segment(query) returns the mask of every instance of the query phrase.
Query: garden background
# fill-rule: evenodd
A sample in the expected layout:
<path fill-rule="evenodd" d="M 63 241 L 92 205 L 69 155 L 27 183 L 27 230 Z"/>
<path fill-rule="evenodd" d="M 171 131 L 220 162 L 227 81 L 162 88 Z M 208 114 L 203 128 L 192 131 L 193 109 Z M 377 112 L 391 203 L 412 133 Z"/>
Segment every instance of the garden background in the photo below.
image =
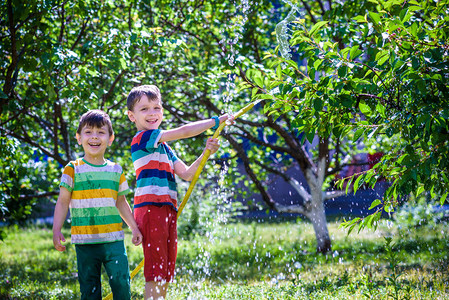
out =
<path fill-rule="evenodd" d="M 0 4 L 1 101 L 0 138 L 1 296 L 8 299 L 78 298 L 73 248 L 62 255 L 51 248 L 51 231 L 47 225 L 32 225 L 40 206 L 55 203 L 62 166 L 82 154 L 73 137 L 79 117 L 88 109 L 101 108 L 111 116 L 116 137 L 107 157 L 123 166 L 130 185 L 134 186 L 129 143 L 135 129 L 126 117 L 125 96 L 134 85 L 157 84 L 163 93 L 166 129 L 227 112 L 235 112 L 249 103 L 258 104 L 222 133 L 222 147 L 206 166 L 180 222 L 179 279 L 170 292 L 171 298 L 287 298 L 360 298 L 447 298 L 447 236 L 445 206 L 448 189 L 448 120 L 449 116 L 448 65 L 449 1 L 171 1 L 6 1 Z M 364 214 L 354 215 L 343 210 L 340 216 L 326 216 L 326 204 L 349 193 L 357 200 L 362 190 L 375 190 L 381 185 L 387 186 Z M 201 136 L 171 145 L 187 163 L 200 154 L 210 131 Z M 275 187 L 280 180 L 287 184 L 290 197 L 281 199 Z M 141 259 L 139 249 L 129 246 L 131 269 Z M 133 283 L 134 296 L 142 295 L 143 283 Z M 188 184 L 180 182 L 179 193 L 183 196 Z M 242 218 L 250 211 L 256 219 Z M 374 160 L 358 159 L 370 155 L 378 158 Z"/>

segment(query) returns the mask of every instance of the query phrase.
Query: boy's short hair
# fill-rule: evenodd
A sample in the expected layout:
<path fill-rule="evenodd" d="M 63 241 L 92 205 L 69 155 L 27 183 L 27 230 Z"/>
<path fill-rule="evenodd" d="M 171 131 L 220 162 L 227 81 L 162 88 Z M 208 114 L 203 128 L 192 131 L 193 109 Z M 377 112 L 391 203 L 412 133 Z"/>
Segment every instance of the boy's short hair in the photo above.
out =
<path fill-rule="evenodd" d="M 101 110 L 96 109 L 94 110 L 90 110 L 82 115 L 80 119 L 77 131 L 78 134 L 80 134 L 82 130 L 85 126 L 92 127 L 100 128 L 105 125 L 107 126 L 109 133 L 111 136 L 114 134 L 111 121 L 109 115 L 105 112 Z"/>
<path fill-rule="evenodd" d="M 134 107 L 135 104 L 140 100 L 143 95 L 146 95 L 150 101 L 156 100 L 161 101 L 162 101 L 160 91 L 158 87 L 154 85 L 143 85 L 132 88 L 127 98 L 127 104 L 128 110 L 132 111 Z"/>

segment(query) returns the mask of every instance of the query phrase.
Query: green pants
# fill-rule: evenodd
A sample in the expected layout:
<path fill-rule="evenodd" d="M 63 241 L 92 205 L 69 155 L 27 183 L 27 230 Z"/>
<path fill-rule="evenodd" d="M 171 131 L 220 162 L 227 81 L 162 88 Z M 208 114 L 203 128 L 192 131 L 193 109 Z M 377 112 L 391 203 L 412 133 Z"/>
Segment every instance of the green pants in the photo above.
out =
<path fill-rule="evenodd" d="M 119 241 L 109 243 L 80 245 L 75 245 L 76 250 L 78 271 L 78 277 L 81 293 L 81 299 L 102 299 L 101 284 L 101 266 L 104 265 L 109 281 L 113 295 L 113 299 L 131 299 L 130 282 L 130 276 L 127 256 L 123 241 Z"/>

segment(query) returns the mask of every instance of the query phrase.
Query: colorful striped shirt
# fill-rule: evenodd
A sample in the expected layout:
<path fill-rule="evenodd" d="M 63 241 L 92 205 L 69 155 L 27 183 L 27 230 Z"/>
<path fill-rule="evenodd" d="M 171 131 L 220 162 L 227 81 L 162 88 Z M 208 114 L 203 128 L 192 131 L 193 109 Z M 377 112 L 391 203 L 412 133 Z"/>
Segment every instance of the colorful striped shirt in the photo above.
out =
<path fill-rule="evenodd" d="M 139 131 L 133 138 L 131 148 L 132 158 L 136 174 L 136 184 L 137 186 L 134 197 L 134 206 L 135 210 L 148 205 L 171 205 L 177 211 L 177 185 L 175 180 L 174 165 L 178 160 L 172 149 L 165 143 L 158 143 L 163 133 L 158 129 L 153 130 Z"/>
<path fill-rule="evenodd" d="M 116 202 L 119 195 L 124 195 L 130 192 L 127 182 L 120 165 L 114 163 L 109 161 L 102 165 L 94 165 L 87 162 L 83 159 L 78 159 L 71 162 L 64 168 L 60 186 L 68 189 L 71 193 L 70 209 L 71 221 L 71 242 L 74 244 L 95 244 L 123 240 L 124 236 L 122 219 L 116 206 Z"/>

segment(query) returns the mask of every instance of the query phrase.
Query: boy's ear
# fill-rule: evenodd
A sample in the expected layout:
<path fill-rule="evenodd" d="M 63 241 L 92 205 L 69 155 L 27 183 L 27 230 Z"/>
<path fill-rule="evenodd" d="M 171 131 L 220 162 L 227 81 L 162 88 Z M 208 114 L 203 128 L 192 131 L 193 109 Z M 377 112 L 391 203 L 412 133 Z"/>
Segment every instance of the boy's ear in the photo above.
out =
<path fill-rule="evenodd" d="M 111 146 L 112 142 L 114 141 L 115 135 L 114 134 L 110 136 L 108 146 Z"/>
<path fill-rule="evenodd" d="M 129 110 L 127 111 L 128 117 L 129 118 L 131 122 L 135 122 L 135 118 L 132 111 Z"/>
<path fill-rule="evenodd" d="M 79 134 L 80 133 L 76 133 L 76 138 L 79 145 L 81 145 L 81 139 L 80 141 L 81 138 Z"/>

